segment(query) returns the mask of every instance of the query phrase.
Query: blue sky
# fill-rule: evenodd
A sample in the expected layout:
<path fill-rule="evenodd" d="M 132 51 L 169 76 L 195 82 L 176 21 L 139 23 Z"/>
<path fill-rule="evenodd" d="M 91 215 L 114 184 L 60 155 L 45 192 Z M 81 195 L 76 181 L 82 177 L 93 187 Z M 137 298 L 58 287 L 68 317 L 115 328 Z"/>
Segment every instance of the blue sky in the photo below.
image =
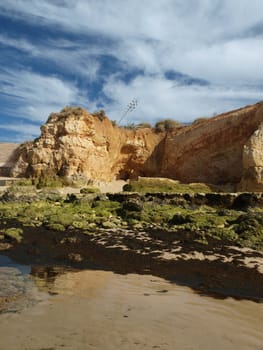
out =
<path fill-rule="evenodd" d="M 135 98 L 139 101 L 136 110 L 126 116 L 123 123 L 155 122 L 164 118 L 171 118 L 184 122 L 189 122 L 198 117 L 209 116 L 263 100 L 263 72 L 262 68 L 263 48 L 263 0 L 76 0 L 0 0 L 0 141 L 19 142 L 36 138 L 40 133 L 39 126 L 44 123 L 51 112 L 59 111 L 67 105 L 79 105 L 92 112 L 103 108 L 112 120 L 118 121 L 131 100 Z"/>

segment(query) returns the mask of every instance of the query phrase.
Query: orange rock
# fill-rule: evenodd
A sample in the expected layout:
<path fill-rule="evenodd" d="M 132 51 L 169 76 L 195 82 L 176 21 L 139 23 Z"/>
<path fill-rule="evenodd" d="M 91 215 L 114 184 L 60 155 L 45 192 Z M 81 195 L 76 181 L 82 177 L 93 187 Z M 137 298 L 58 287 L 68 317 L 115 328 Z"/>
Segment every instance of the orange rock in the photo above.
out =
<path fill-rule="evenodd" d="M 158 133 L 149 128 L 130 130 L 114 126 L 110 120 L 103 114 L 92 114 L 80 108 L 66 108 L 59 113 L 52 113 L 45 124 L 41 128 L 41 136 L 33 142 L 28 144 L 22 149 L 19 157 L 12 171 L 12 175 L 16 176 L 27 175 L 25 176 L 56 175 L 63 176 L 72 180 L 97 180 L 108 181 L 119 178 L 124 179 L 140 176 L 150 176 L 165 177 L 179 180 L 186 183 L 191 182 L 200 182 L 216 184 L 223 184 L 230 183 L 238 185 L 238 190 L 263 191 L 262 171 L 263 167 L 263 103 L 259 103 L 230 112 L 225 113 L 192 125 L 166 132 Z"/>
<path fill-rule="evenodd" d="M 127 178 L 147 174 L 152 171 L 151 167 L 147 166 L 146 162 L 162 138 L 162 134 L 156 134 L 150 129 L 127 130 L 123 128 L 115 127 L 107 117 L 100 118 L 99 116 L 95 116 L 80 108 L 69 108 L 64 112 L 51 114 L 47 122 L 41 128 L 41 136 L 32 143 L 27 145 L 21 154 L 17 163 L 12 171 L 12 176 L 38 176 L 42 175 L 46 176 L 57 175 L 73 180 L 82 180 L 86 181 L 95 179 L 97 180 L 108 181 L 118 178 Z M 24 164 L 27 164 L 26 170 Z M 152 162 L 151 166 L 155 166 Z"/>

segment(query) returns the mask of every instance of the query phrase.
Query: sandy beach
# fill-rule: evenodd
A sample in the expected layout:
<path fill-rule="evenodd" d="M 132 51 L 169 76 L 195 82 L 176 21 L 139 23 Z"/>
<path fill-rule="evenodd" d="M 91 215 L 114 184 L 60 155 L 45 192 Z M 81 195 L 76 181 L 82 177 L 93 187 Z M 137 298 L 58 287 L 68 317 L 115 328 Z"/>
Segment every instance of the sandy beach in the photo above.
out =
<path fill-rule="evenodd" d="M 87 270 L 79 272 L 69 272 L 59 276 L 51 283 L 35 281 L 38 289 L 43 294 L 43 300 L 35 305 L 13 314 L 8 313 L 0 315 L 0 325 L 1 345 L 2 349 L 17 350 L 72 349 L 76 350 L 95 349 L 171 349 L 220 350 L 251 349 L 258 350 L 262 349 L 263 337 L 262 333 L 263 321 L 263 304 L 258 304 L 248 301 L 237 301 L 230 298 L 223 300 L 200 296 L 194 293 L 188 288 L 169 283 L 162 279 L 151 276 L 139 276 L 134 274 L 120 275 L 109 272 Z M 48 292 L 54 296 L 45 297 Z"/>

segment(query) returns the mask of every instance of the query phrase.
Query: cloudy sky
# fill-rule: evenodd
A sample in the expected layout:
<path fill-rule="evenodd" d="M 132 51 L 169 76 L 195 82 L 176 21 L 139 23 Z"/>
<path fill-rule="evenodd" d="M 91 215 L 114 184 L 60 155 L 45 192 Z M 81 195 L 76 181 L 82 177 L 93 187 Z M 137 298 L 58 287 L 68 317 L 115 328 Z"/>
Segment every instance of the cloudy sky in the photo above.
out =
<path fill-rule="evenodd" d="M 170 118 L 185 122 L 189 122 L 198 117 L 209 116 L 263 100 L 263 69 L 261 69 L 263 56 L 263 0 L 257 0 L 7 0 L 0 0 L 0 106 L 0 141 L 20 142 L 31 139 L 39 135 L 39 125 L 46 121 L 49 113 L 60 110 L 67 105 L 79 105 L 92 112 L 103 108 L 112 120 L 119 121 L 131 99 L 137 98 L 138 102 L 137 109 L 125 116 L 124 123 L 138 123 L 144 121 L 155 123 L 159 119 Z"/>

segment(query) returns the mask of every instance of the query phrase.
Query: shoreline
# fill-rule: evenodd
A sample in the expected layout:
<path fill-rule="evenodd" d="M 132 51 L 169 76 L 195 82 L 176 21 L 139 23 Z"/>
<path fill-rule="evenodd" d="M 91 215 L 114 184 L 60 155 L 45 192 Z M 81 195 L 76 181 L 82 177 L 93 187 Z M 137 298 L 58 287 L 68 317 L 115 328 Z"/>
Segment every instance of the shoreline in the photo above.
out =
<path fill-rule="evenodd" d="M 263 193 L 183 193 L 156 192 L 146 193 L 130 192 L 100 193 L 77 191 L 68 194 L 66 189 L 37 189 L 33 186 L 14 185 L 7 189 L 0 198 L 0 254 L 6 255 L 16 261 L 33 267 L 32 273 L 36 273 L 38 267 L 66 266 L 79 269 L 97 268 L 124 274 L 131 273 L 150 274 L 164 278 L 169 281 L 188 286 L 200 294 L 248 299 L 263 302 Z"/>
<path fill-rule="evenodd" d="M 249 249 L 221 245 L 217 243 L 206 246 L 185 241 L 177 251 L 173 251 L 173 246 L 169 240 L 164 240 L 153 239 L 153 235 L 160 235 L 160 230 L 138 231 L 123 229 L 116 230 L 108 229 L 102 229 L 93 234 L 89 235 L 74 231 L 60 232 L 51 231 L 44 228 L 35 228 L 27 227 L 22 242 L 2 242 L 0 246 L 0 252 L 18 262 L 27 265 L 31 265 L 33 273 L 37 273 L 39 266 L 46 267 L 60 265 L 82 270 L 92 268 L 111 271 L 122 274 L 132 273 L 143 274 L 150 274 L 164 278 L 172 282 L 190 287 L 198 293 L 222 298 L 231 297 L 239 299 L 247 299 L 263 303 L 263 252 Z M 169 237 L 170 232 L 166 232 Z"/>

